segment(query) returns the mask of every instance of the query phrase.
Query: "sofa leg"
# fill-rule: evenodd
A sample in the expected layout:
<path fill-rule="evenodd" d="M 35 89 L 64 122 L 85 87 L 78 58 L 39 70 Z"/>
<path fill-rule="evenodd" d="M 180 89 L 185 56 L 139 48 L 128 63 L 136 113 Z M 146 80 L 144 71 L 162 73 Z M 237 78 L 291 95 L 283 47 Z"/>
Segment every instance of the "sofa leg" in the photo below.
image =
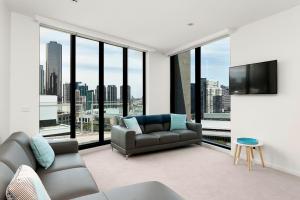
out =
<path fill-rule="evenodd" d="M 126 160 L 128 160 L 129 156 L 127 153 L 125 156 Z"/>
<path fill-rule="evenodd" d="M 114 150 L 113 146 L 111 145 L 112 152 Z"/>

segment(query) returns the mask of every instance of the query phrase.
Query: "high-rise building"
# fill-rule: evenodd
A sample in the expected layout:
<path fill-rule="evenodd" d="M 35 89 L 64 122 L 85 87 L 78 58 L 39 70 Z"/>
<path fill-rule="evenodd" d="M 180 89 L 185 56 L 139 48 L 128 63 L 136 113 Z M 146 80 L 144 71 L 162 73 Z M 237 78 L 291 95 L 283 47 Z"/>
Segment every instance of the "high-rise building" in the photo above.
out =
<path fill-rule="evenodd" d="M 222 113 L 222 106 L 223 108 L 222 103 L 222 96 L 218 95 L 217 96 L 213 96 L 213 113 Z"/>
<path fill-rule="evenodd" d="M 66 103 L 70 103 L 70 84 L 69 83 L 65 83 L 64 85 L 63 83 L 63 102 Z"/>
<path fill-rule="evenodd" d="M 40 79 L 39 89 L 40 91 L 40 95 L 43 95 L 45 92 L 45 85 L 44 87 L 45 82 L 44 78 L 45 74 L 44 70 L 43 65 L 40 65 L 39 73 L 40 77 L 39 75 Z"/>
<path fill-rule="evenodd" d="M 94 90 L 89 90 L 87 91 L 86 100 L 86 110 L 90 110 L 93 109 L 94 99 Z"/>
<path fill-rule="evenodd" d="M 206 78 L 201 78 L 201 113 L 202 111 L 201 116 L 202 119 L 204 115 L 202 114 L 205 113 L 207 112 L 207 99 L 206 101 L 207 97 L 206 95 L 207 89 Z"/>
<path fill-rule="evenodd" d="M 108 85 L 107 88 L 107 101 L 112 104 L 113 103 L 117 103 L 117 89 L 116 85 Z"/>
<path fill-rule="evenodd" d="M 46 46 L 46 94 L 49 95 L 56 95 L 58 99 L 58 103 L 62 102 L 62 45 L 54 41 L 50 41 Z"/>
<path fill-rule="evenodd" d="M 107 100 L 107 94 L 106 87 L 104 84 L 103 89 L 103 101 L 106 102 Z"/>
<path fill-rule="evenodd" d="M 207 104 L 206 108 L 207 113 L 213 113 L 214 111 L 214 104 L 213 97 L 216 96 L 222 96 L 222 91 L 220 87 L 219 88 L 219 83 L 220 82 L 216 81 L 207 80 L 206 83 L 206 92 L 207 90 L 206 96 L 206 100 Z"/>
<path fill-rule="evenodd" d="M 229 93 L 229 87 L 227 86 L 221 85 L 222 93 L 222 101 L 224 112 L 230 112 L 231 108 L 230 110 L 231 106 L 231 97 Z"/>
<path fill-rule="evenodd" d="M 127 92 L 128 96 L 127 95 L 128 99 L 128 102 L 130 102 L 131 98 L 131 88 L 128 84 L 127 88 Z M 123 101 L 122 97 L 123 99 L 123 86 L 120 86 L 120 99 L 121 103 Z"/>
<path fill-rule="evenodd" d="M 87 84 L 81 85 L 80 83 L 78 86 L 78 90 L 80 91 L 80 95 L 83 96 L 87 96 L 88 86 Z"/>

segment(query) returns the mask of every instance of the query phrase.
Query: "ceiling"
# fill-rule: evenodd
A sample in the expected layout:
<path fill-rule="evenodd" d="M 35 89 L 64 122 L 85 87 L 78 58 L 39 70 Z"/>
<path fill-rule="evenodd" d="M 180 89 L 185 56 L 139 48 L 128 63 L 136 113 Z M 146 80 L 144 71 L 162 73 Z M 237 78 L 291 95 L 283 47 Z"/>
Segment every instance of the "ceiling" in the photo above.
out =
<path fill-rule="evenodd" d="M 271 15 L 299 4 L 300 0 L 126 0 L 78 0 L 77 4 L 70 0 L 6 0 L 11 9 L 27 15 L 37 15 L 58 20 L 97 31 L 151 47 L 157 50 L 165 53 L 192 42 L 208 36 L 225 29 L 236 28 L 254 21 Z M 187 23 L 194 23 L 194 26 L 188 26 Z"/>

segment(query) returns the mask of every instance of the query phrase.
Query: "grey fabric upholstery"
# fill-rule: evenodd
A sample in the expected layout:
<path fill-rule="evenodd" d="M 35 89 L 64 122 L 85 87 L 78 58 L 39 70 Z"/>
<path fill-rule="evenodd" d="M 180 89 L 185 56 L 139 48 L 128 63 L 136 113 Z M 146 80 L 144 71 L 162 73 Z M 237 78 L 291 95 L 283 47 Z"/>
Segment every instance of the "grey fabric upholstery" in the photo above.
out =
<path fill-rule="evenodd" d="M 23 150 L 25 151 L 27 156 L 31 162 L 31 167 L 34 169 L 36 169 L 37 164 L 34 155 L 31 150 L 30 143 L 30 137 L 26 134 L 23 132 L 16 132 L 12 134 L 11 134 L 7 140 L 13 140 L 15 141 L 22 146 Z"/>
<path fill-rule="evenodd" d="M 180 140 L 183 141 L 187 140 L 196 139 L 198 138 L 198 136 L 197 132 L 190 130 L 173 130 L 171 131 L 179 135 Z"/>
<path fill-rule="evenodd" d="M 90 194 L 99 192 L 98 188 L 87 168 L 75 168 L 58 171 L 50 173 L 44 173 L 40 175 L 40 177 L 51 199 L 54 200 L 69 199 Z"/>
<path fill-rule="evenodd" d="M 78 153 L 78 141 L 75 139 L 63 139 L 59 140 L 55 139 L 55 140 L 48 139 L 48 142 L 57 156 L 59 154 L 77 153 Z"/>
<path fill-rule="evenodd" d="M 111 132 L 116 133 L 111 135 L 111 140 L 113 140 L 115 144 L 125 149 L 133 149 L 135 146 L 135 131 L 128 129 L 119 125 L 117 125 L 112 127 Z"/>
<path fill-rule="evenodd" d="M 167 131 L 161 131 L 159 132 L 155 132 L 150 135 L 154 135 L 159 137 L 159 144 L 163 144 L 176 142 L 179 141 L 179 135 L 175 133 Z"/>
<path fill-rule="evenodd" d="M 183 198 L 169 188 L 163 184 L 159 182 L 151 181 L 152 182 L 148 182 L 136 184 L 128 186 L 126 186 L 114 189 L 105 193 L 106 197 L 110 200 L 163 200 L 183 200 Z"/>
<path fill-rule="evenodd" d="M 6 189 L 7 187 L 14 175 L 14 173 L 5 163 L 1 162 L 0 163 L 0 199 L 3 200 L 1 199 L 6 199 Z"/>
<path fill-rule="evenodd" d="M 156 124 L 148 124 L 144 125 L 144 133 L 148 134 L 149 133 L 160 131 L 163 131 L 164 129 L 163 124 L 158 124 L 158 123 Z"/>
<path fill-rule="evenodd" d="M 121 153 L 126 155 L 130 155 L 140 153 L 176 147 L 185 145 L 194 144 L 201 144 L 202 138 L 202 129 L 201 124 L 195 123 L 187 122 L 187 129 L 183 130 L 176 130 L 170 131 L 171 118 L 169 114 L 165 114 L 161 115 L 155 115 L 133 116 L 129 116 L 125 118 L 129 118 L 136 117 L 137 120 L 140 126 L 144 127 L 143 135 L 135 135 L 135 132 L 126 128 L 122 126 L 113 126 L 111 132 L 112 137 L 111 140 L 111 146 L 116 149 Z"/>
<path fill-rule="evenodd" d="M 33 166 L 31 160 L 28 156 L 20 144 L 13 140 L 7 140 L 1 145 L 0 150 L 0 161 L 4 162 L 12 171 L 16 172 L 19 166 L 23 164 L 32 167 L 35 171 L 34 164 Z"/>
<path fill-rule="evenodd" d="M 159 137 L 154 135 L 146 134 L 138 134 L 140 135 L 136 135 L 136 137 L 135 142 L 136 142 L 135 146 L 138 147 L 143 147 L 148 146 L 155 145 L 159 144 Z"/>
<path fill-rule="evenodd" d="M 44 169 L 43 167 L 39 167 L 37 170 L 37 172 L 38 174 L 47 173 L 68 169 L 79 167 L 85 167 L 85 165 L 81 157 L 78 153 L 70 153 L 68 154 L 60 154 L 55 156 L 55 159 L 53 163 L 48 169 Z"/>

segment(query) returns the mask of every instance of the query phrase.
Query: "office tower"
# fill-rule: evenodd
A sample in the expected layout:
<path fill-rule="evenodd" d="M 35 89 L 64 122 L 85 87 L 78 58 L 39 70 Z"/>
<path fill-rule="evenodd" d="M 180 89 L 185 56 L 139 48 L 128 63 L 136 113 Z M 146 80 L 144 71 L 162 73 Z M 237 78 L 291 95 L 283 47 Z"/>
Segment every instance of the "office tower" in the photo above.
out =
<path fill-rule="evenodd" d="M 64 85 L 63 83 L 63 102 L 66 103 L 70 103 L 70 84 L 69 83 L 65 83 Z"/>
<path fill-rule="evenodd" d="M 44 73 L 43 65 L 40 65 L 39 73 L 40 77 L 39 75 L 40 79 L 39 89 L 40 91 L 40 95 L 43 95 L 45 92 L 44 83 L 45 79 L 44 81 L 45 76 L 44 78 L 45 74 Z"/>
<path fill-rule="evenodd" d="M 127 92 L 128 96 L 127 95 L 128 101 L 129 103 L 131 99 L 131 88 L 128 84 L 127 88 Z M 123 86 L 120 86 L 120 100 L 122 103 L 123 99 Z"/>
<path fill-rule="evenodd" d="M 113 103 L 117 103 L 117 89 L 116 85 L 108 85 L 107 88 L 107 101 L 112 104 Z"/>
<path fill-rule="evenodd" d="M 52 41 L 50 41 L 46 46 L 46 94 L 49 95 L 56 95 L 58 99 L 58 103 L 61 103 L 62 99 L 62 45 L 56 42 Z"/>
<path fill-rule="evenodd" d="M 103 89 L 103 101 L 106 102 L 107 100 L 107 96 L 106 87 L 104 84 Z"/>
<path fill-rule="evenodd" d="M 216 95 L 218 96 L 213 96 L 213 113 L 222 113 L 222 106 L 223 108 L 222 103 L 222 96 Z"/>
<path fill-rule="evenodd" d="M 80 95 L 83 96 L 87 96 L 88 86 L 87 84 L 81 85 L 80 83 L 78 86 L 78 90 L 80 91 Z"/>
<path fill-rule="evenodd" d="M 94 90 L 89 90 L 87 91 L 86 100 L 86 110 L 91 110 L 93 109 L 94 99 Z"/>
<path fill-rule="evenodd" d="M 231 97 L 229 93 L 229 87 L 227 86 L 221 85 L 222 93 L 222 101 L 224 112 L 230 112 L 231 108 L 230 110 L 231 104 Z"/>
<path fill-rule="evenodd" d="M 220 87 L 219 86 L 219 82 L 217 81 L 213 81 L 207 80 L 206 83 L 206 88 L 207 86 L 206 92 L 207 90 L 206 96 L 206 100 L 207 104 L 206 108 L 207 113 L 213 113 L 214 111 L 214 106 L 213 97 L 216 96 L 220 96 L 222 95 L 222 91 Z"/>
<path fill-rule="evenodd" d="M 207 97 L 206 95 L 207 89 L 206 78 L 201 78 L 201 116 L 202 120 L 204 116 L 203 114 L 207 112 L 207 99 L 206 101 Z"/>

